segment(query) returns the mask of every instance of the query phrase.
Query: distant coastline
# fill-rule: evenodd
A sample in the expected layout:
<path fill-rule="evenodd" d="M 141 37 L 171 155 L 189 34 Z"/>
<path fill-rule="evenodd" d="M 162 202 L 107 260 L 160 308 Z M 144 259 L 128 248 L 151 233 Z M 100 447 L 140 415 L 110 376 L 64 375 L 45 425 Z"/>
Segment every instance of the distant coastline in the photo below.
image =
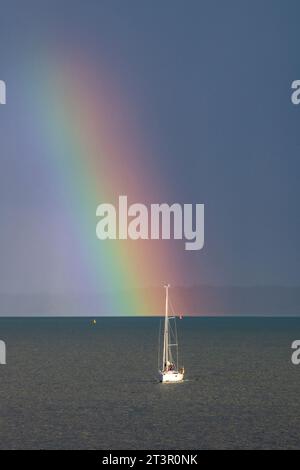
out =
<path fill-rule="evenodd" d="M 200 315 L 253 316 L 300 316 L 300 286 L 248 286 L 195 286 L 191 287 L 173 287 L 174 306 L 177 313 L 188 316 L 193 315 Z M 9 294 L 1 293 L 0 298 L 0 316 L 91 316 L 95 315 L 124 316 L 125 312 L 115 312 L 104 310 L 104 305 L 108 304 L 109 296 L 118 294 L 62 294 Z M 144 316 L 162 314 L 163 300 L 160 287 L 139 289 L 139 295 L 145 299 L 143 310 L 131 314 Z M 155 299 L 156 311 L 149 311 L 149 298 Z M 132 296 L 137 288 L 124 293 Z"/>

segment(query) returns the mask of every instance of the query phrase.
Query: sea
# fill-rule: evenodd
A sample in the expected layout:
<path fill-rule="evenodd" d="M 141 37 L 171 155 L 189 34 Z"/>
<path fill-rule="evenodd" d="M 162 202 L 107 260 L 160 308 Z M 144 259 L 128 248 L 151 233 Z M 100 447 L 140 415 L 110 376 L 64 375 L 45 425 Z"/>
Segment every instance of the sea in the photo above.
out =
<path fill-rule="evenodd" d="M 75 318 L 0 318 L 0 339 L 6 342 L 7 365 L 0 365 L 0 449 L 140 449 L 153 450 L 251 449 L 300 449 L 300 366 L 291 364 L 292 341 L 300 338 L 300 318 L 203 317 L 185 318 L 178 321 L 180 348 L 180 363 L 185 366 L 186 380 L 177 384 L 160 384 L 157 379 L 159 318 L 128 317 L 98 318 L 95 325 L 89 317 Z"/>

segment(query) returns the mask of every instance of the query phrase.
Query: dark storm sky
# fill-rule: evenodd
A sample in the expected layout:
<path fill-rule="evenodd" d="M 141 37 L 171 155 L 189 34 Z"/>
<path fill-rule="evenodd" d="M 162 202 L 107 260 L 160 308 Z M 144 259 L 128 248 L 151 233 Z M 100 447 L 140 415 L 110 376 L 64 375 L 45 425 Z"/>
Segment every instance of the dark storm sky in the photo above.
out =
<path fill-rule="evenodd" d="M 80 48 L 97 62 L 103 57 L 115 72 L 139 114 L 144 139 L 155 151 L 151 153 L 154 165 L 168 183 L 168 202 L 198 202 L 206 205 L 205 249 L 197 253 L 181 253 L 188 268 L 183 279 L 176 279 L 178 283 L 249 284 L 300 284 L 299 230 L 300 108 L 291 104 L 291 81 L 300 78 L 299 32 L 300 3 L 296 1 L 134 1 L 55 1 L 11 1 L 0 0 L 0 79 L 6 80 L 8 93 L 6 106 L 0 107 L 0 210 L 2 214 L 0 241 L 0 275 L 2 292 L 36 291 L 47 292 L 50 284 L 55 290 L 53 259 L 55 248 L 47 230 L 46 200 L 47 180 L 41 164 L 34 168 L 27 154 L 22 153 L 18 142 L 25 138 L 21 130 L 22 119 L 26 120 L 26 113 L 21 109 L 17 99 L 26 93 L 26 85 L 18 72 L 19 66 L 38 46 Z M 65 289 L 74 287 L 66 282 Z M 21 236 L 26 231 L 26 240 Z"/>

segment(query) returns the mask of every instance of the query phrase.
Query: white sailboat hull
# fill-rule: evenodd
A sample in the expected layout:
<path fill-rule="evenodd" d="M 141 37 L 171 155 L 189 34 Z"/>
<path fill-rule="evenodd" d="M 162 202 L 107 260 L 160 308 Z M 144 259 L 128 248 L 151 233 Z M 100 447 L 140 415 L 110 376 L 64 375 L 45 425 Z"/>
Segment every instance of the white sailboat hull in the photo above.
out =
<path fill-rule="evenodd" d="M 160 382 L 165 383 L 170 383 L 179 382 L 183 381 L 184 377 L 184 375 L 182 372 L 174 371 L 168 371 L 164 372 L 160 372 L 159 376 Z"/>

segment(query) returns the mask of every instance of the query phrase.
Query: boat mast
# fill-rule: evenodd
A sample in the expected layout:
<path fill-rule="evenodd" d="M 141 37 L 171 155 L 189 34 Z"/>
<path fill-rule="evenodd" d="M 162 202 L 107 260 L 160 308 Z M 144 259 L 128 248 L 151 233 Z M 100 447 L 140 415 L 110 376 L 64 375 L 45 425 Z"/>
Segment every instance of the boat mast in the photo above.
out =
<path fill-rule="evenodd" d="M 163 358 L 163 366 L 162 370 L 166 370 L 165 369 L 168 364 L 169 360 L 169 333 L 168 306 L 168 290 L 170 286 L 171 285 L 167 284 L 164 286 L 166 290 L 165 314 L 164 337 L 164 341 Z"/>

